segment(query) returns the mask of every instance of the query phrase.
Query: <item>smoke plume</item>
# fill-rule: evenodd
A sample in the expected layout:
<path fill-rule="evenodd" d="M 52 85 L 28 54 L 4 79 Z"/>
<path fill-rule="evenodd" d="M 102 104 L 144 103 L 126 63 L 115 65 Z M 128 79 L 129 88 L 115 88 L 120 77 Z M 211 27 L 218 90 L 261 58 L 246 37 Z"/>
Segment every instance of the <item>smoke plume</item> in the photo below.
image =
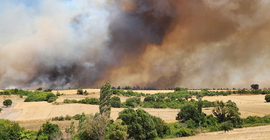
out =
<path fill-rule="evenodd" d="M 270 1 L 266 0 L 155 0 L 82 0 L 78 1 L 72 0 L 67 1 L 61 0 L 41 0 L 35 1 L 0 1 L 0 88 L 6 88 L 12 86 L 20 88 L 35 88 L 39 86 L 46 88 L 61 88 L 102 86 L 106 80 L 117 86 L 134 85 L 164 88 L 178 86 L 191 88 L 246 87 L 257 82 L 261 87 L 269 87 L 268 81 L 270 65 L 268 61 L 270 57 L 270 18 L 268 14 L 270 10 Z"/>

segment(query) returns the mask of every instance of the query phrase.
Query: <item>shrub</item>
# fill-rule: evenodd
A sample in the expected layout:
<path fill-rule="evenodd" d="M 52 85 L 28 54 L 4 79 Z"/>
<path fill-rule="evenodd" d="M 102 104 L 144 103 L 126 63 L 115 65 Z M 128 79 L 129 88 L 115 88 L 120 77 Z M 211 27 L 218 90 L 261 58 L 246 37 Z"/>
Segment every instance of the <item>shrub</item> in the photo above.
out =
<path fill-rule="evenodd" d="M 152 96 L 148 96 L 144 98 L 144 101 L 148 102 L 153 101 L 155 101 L 155 98 Z"/>
<path fill-rule="evenodd" d="M 2 108 L 0 108 L 0 113 L 2 110 Z"/>
<path fill-rule="evenodd" d="M 42 87 L 40 87 L 37 89 L 35 90 L 42 91 Z"/>
<path fill-rule="evenodd" d="M 50 103 L 56 101 L 58 99 L 55 97 L 50 97 L 48 101 L 48 103 Z"/>
<path fill-rule="evenodd" d="M 83 95 L 83 90 L 82 89 L 78 89 L 77 92 L 77 94 Z"/>
<path fill-rule="evenodd" d="M 48 90 L 44 90 L 44 92 L 52 92 L 52 89 L 46 89 Z"/>
<path fill-rule="evenodd" d="M 121 102 L 120 99 L 121 98 L 117 96 L 114 96 L 110 99 L 113 101 Z"/>
<path fill-rule="evenodd" d="M 270 102 L 270 95 L 265 95 L 265 98 L 266 102 Z"/>
<path fill-rule="evenodd" d="M 8 99 L 7 99 L 3 101 L 3 105 L 5 105 L 7 107 L 12 105 L 12 100 Z"/>
<path fill-rule="evenodd" d="M 82 117 L 81 116 L 80 114 L 76 114 L 76 115 L 72 117 L 73 119 L 78 120 Z"/>
<path fill-rule="evenodd" d="M 60 96 L 61 95 L 57 90 L 56 96 Z"/>
<path fill-rule="evenodd" d="M 62 116 L 61 116 L 57 119 L 60 121 L 64 121 L 64 117 Z"/>
<path fill-rule="evenodd" d="M 133 108 L 137 106 L 136 99 L 134 98 L 128 98 L 126 101 L 126 106 L 128 107 L 132 107 Z"/>
<path fill-rule="evenodd" d="M 227 121 L 220 124 L 220 130 L 224 130 L 225 132 L 231 130 L 233 130 L 233 124 L 229 121 Z"/>
<path fill-rule="evenodd" d="M 67 115 L 66 114 L 65 120 L 71 120 L 73 118 L 71 116 Z"/>
<path fill-rule="evenodd" d="M 113 100 L 111 102 L 111 106 L 116 108 L 120 108 L 121 104 L 120 102 Z"/>
<path fill-rule="evenodd" d="M 56 97 L 56 95 L 52 93 L 47 93 L 46 98 L 47 102 L 51 97 Z"/>
<path fill-rule="evenodd" d="M 57 116 L 55 117 L 54 118 L 53 116 L 52 121 L 58 121 L 59 120 Z"/>
<path fill-rule="evenodd" d="M 38 140 L 43 139 L 41 140 L 45 139 L 43 140 L 48 139 L 53 139 L 53 135 L 57 133 L 62 134 L 58 126 L 59 125 L 48 123 L 50 122 L 46 122 L 46 123 L 42 125 L 42 126 L 38 132 L 37 137 L 39 138 L 37 138 Z"/>
<path fill-rule="evenodd" d="M 5 94 L 3 95 L 11 95 L 11 93 L 7 90 L 6 89 L 3 93 Z"/>
<path fill-rule="evenodd" d="M 175 134 L 175 136 L 180 137 L 192 136 L 196 134 L 195 133 L 193 130 L 183 127 L 179 129 Z"/>
<path fill-rule="evenodd" d="M 127 130 L 128 130 L 127 125 L 122 125 L 122 121 L 123 120 L 119 119 L 117 120 L 113 123 L 108 125 L 108 127 L 106 129 L 106 139 L 111 140 L 124 140 L 128 137 Z"/>

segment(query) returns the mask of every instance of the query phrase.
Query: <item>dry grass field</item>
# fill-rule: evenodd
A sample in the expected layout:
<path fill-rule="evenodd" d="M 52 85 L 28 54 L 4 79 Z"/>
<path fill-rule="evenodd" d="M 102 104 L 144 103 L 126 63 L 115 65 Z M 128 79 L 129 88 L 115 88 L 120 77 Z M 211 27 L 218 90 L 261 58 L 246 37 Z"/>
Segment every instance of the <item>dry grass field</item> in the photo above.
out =
<path fill-rule="evenodd" d="M 174 138 L 169 140 L 269 140 L 270 136 L 270 126 L 268 125 L 266 126 L 251 127 L 247 128 L 235 129 L 226 133 L 225 133 L 222 131 L 217 132 L 205 133 L 198 134 L 195 136 L 188 137 Z"/>
<path fill-rule="evenodd" d="M 2 95 L 0 98 L 0 104 L 5 99 L 12 99 L 14 105 L 10 108 L 4 109 L 0 115 L 0 119 L 2 118 L 7 119 L 14 120 L 18 122 L 27 129 L 31 129 L 38 130 L 42 124 L 47 120 L 51 118 L 56 116 L 60 116 L 80 114 L 84 112 L 87 114 L 93 114 L 99 111 L 98 105 L 74 104 L 66 104 L 54 105 L 50 103 L 44 102 L 23 102 L 25 97 L 20 99 L 17 95 L 6 96 Z M 264 99 L 264 95 L 231 95 L 229 96 L 207 96 L 202 99 L 205 100 L 213 101 L 218 100 L 222 100 L 224 101 L 231 100 L 237 103 L 241 113 L 241 117 L 254 116 L 262 116 L 270 114 L 270 103 L 266 103 Z M 196 136 L 187 138 L 180 138 L 183 139 L 198 139 L 202 140 L 211 139 L 245 139 L 257 137 L 257 138 L 262 139 L 269 136 L 270 126 L 260 126 L 251 128 L 237 129 L 228 133 L 219 132 L 209 133 L 200 134 Z M 63 102 L 64 99 L 83 99 L 86 97 L 92 98 L 90 97 L 99 98 L 100 93 L 98 89 L 85 89 L 90 93 L 86 96 L 82 95 L 76 95 L 77 90 L 59 90 L 60 93 L 64 93 L 66 95 L 60 96 L 57 100 L 57 102 Z M 146 111 L 155 116 L 161 117 L 166 122 L 175 122 L 175 117 L 179 110 L 180 109 L 155 109 L 147 108 Z M 69 127 L 70 121 L 56 121 L 52 123 L 58 124 L 62 130 L 63 129 Z M 116 119 L 118 117 L 118 113 L 124 108 L 112 108 L 111 115 L 112 119 Z M 147 93 L 152 94 L 160 92 L 171 92 L 173 91 L 163 90 L 154 91 L 148 90 L 145 91 L 141 90 L 139 92 Z M 204 108 L 203 111 L 208 114 L 211 114 L 211 108 Z M 128 97 L 120 96 L 121 101 L 125 101 Z M 55 93 L 58 91 L 52 91 Z M 76 120 L 75 123 L 79 123 Z"/>

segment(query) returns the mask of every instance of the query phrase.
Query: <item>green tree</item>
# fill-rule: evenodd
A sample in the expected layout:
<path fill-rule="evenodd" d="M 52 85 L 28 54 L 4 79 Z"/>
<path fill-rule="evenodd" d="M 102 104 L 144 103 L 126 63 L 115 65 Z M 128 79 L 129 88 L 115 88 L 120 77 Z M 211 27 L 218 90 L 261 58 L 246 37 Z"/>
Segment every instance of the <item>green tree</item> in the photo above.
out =
<path fill-rule="evenodd" d="M 3 101 L 3 105 L 7 107 L 12 105 L 12 100 L 11 99 L 7 99 Z"/>
<path fill-rule="evenodd" d="M 190 119 L 194 120 L 198 120 L 199 116 L 199 113 L 194 105 L 190 104 L 187 104 L 181 107 L 181 111 L 177 114 L 176 120 L 186 121 Z"/>
<path fill-rule="evenodd" d="M 71 140 L 74 134 L 75 134 L 75 130 L 74 121 L 72 121 L 70 127 L 71 128 L 66 128 L 65 131 L 68 135 L 69 137 L 70 135 Z"/>
<path fill-rule="evenodd" d="M 162 119 L 158 117 L 152 116 L 153 122 L 154 120 L 156 130 L 158 135 L 158 137 L 163 138 L 165 135 L 170 134 L 170 128 Z"/>
<path fill-rule="evenodd" d="M 251 88 L 255 90 L 259 89 L 259 85 L 257 84 L 253 84 L 252 83 Z"/>
<path fill-rule="evenodd" d="M 99 107 L 100 113 L 101 115 L 105 115 L 109 117 L 110 117 L 111 110 L 111 106 L 110 102 L 112 94 L 111 86 L 110 83 L 106 82 L 105 85 L 102 86 L 100 90 L 100 98 Z"/>
<path fill-rule="evenodd" d="M 222 122 L 220 125 L 220 130 L 224 130 L 224 132 L 231 130 L 233 130 L 233 124 L 229 121 L 225 121 L 227 122 Z"/>
<path fill-rule="evenodd" d="M 122 125 L 127 125 L 128 127 L 128 133 L 130 138 L 133 138 L 137 140 L 144 139 L 153 139 L 157 137 L 157 132 L 155 128 L 155 124 L 149 113 L 142 109 L 138 109 L 135 111 L 134 109 L 130 108 L 126 109 L 125 109 L 119 113 L 119 115 L 118 119 L 124 120 L 123 121 Z"/>
<path fill-rule="evenodd" d="M 109 122 L 109 118 L 107 116 L 103 115 L 97 113 L 94 117 L 94 115 L 86 115 L 85 120 L 83 124 L 82 135 L 81 139 L 88 139 L 99 140 L 103 140 L 105 136 L 106 128 Z"/>
<path fill-rule="evenodd" d="M 236 103 L 230 100 L 225 103 L 222 101 L 216 101 L 215 103 L 215 107 L 212 111 L 213 113 L 217 118 L 219 123 L 227 121 L 231 121 L 234 127 L 238 126 L 242 124 L 242 121 L 240 117 L 241 113 L 240 114 L 239 109 L 236 104 Z"/>
<path fill-rule="evenodd" d="M 122 121 L 123 122 L 121 119 L 117 119 L 114 123 L 108 125 L 108 127 L 106 129 L 106 135 L 105 139 L 110 140 L 124 140 L 128 137 L 127 130 L 128 130 L 127 125 L 122 125 Z"/>
<path fill-rule="evenodd" d="M 270 102 L 270 95 L 265 95 L 265 98 L 266 102 Z"/>
<path fill-rule="evenodd" d="M 55 135 L 56 134 L 60 134 L 58 133 L 62 134 L 58 126 L 59 125 L 48 123 L 50 122 L 45 122 L 47 123 L 44 123 L 40 129 L 37 134 L 38 139 L 52 139 Z"/>

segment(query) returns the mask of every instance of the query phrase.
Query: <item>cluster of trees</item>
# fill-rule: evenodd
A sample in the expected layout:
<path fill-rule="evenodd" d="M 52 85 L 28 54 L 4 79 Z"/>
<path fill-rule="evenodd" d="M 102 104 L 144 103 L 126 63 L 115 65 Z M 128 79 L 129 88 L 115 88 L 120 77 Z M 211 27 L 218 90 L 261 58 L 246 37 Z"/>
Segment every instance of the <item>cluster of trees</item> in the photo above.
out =
<path fill-rule="evenodd" d="M 206 114 L 202 112 L 203 102 L 200 97 L 198 101 L 196 104 L 187 104 L 181 107 L 181 111 L 177 114 L 176 120 L 178 120 L 186 124 L 188 128 L 194 129 L 203 127 L 212 131 L 224 130 L 225 132 L 229 130 L 233 129 L 233 127 L 239 127 L 243 124 L 243 120 L 240 118 L 240 114 L 239 109 L 236 104 L 230 100 L 226 102 L 220 101 L 216 101 L 215 103 L 215 107 L 212 111 L 214 115 L 206 115 Z"/>
<path fill-rule="evenodd" d="M 132 96 L 141 97 L 142 96 L 146 96 L 146 94 L 142 93 L 134 92 L 133 90 L 129 90 L 125 91 L 122 89 L 112 89 L 112 93 L 115 95 L 121 95 L 129 97 Z"/>
<path fill-rule="evenodd" d="M 64 101 L 62 102 L 67 103 L 78 103 L 89 104 L 98 105 L 99 103 L 99 99 L 95 98 L 91 98 L 85 97 L 87 98 L 79 100 L 71 99 L 72 100 L 68 99 L 64 99 Z"/>
<path fill-rule="evenodd" d="M 51 92 L 36 91 L 31 93 L 30 93 L 24 101 L 25 102 L 29 102 L 42 101 L 46 101 L 50 103 L 56 101 L 58 97 L 58 96 Z"/>
<path fill-rule="evenodd" d="M 58 125 L 47 122 L 44 124 L 42 126 L 39 130 L 40 131 L 26 130 L 22 127 L 20 127 L 18 123 L 15 123 L 8 120 L 0 119 L 0 139 L 7 140 L 25 140 L 23 139 L 33 140 L 37 139 L 38 140 L 43 140 L 54 139 L 58 138 L 59 139 L 62 135 L 62 133 L 59 128 Z"/>

